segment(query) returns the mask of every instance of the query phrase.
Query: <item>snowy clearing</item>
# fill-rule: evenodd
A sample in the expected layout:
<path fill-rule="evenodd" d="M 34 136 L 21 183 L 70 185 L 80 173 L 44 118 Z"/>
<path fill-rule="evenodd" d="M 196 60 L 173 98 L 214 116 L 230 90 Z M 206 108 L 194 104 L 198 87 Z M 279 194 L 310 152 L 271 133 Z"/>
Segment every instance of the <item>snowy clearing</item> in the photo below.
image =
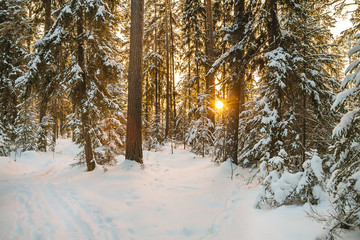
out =
<path fill-rule="evenodd" d="M 246 185 L 247 172 L 238 168 L 234 180 L 230 180 L 230 166 L 226 163 L 218 166 L 209 159 L 196 156 L 185 150 L 175 149 L 173 155 L 167 146 L 162 152 L 144 152 L 144 167 L 123 159 L 119 159 L 119 164 L 105 171 L 100 166 L 94 172 L 84 172 L 85 167 L 72 167 L 73 159 L 79 149 L 67 140 L 59 140 L 55 153 L 24 152 L 16 161 L 10 158 L 0 158 L 0 239 L 211 239 L 271 239 L 278 240 L 313 239 L 322 232 L 322 226 L 307 217 L 305 212 L 310 206 L 284 206 L 276 209 L 257 210 L 253 206 L 258 191 L 256 186 Z M 360 239 L 359 233 L 348 233 L 345 239 Z M 324 210 L 328 205 L 323 202 L 318 208 Z"/>

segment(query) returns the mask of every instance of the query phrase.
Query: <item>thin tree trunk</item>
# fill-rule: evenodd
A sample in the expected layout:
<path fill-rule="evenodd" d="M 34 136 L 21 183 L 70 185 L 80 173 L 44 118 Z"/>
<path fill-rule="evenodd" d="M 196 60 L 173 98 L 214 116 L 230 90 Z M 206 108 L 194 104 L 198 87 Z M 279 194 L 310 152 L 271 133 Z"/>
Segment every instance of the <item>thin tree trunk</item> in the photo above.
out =
<path fill-rule="evenodd" d="M 143 38 L 144 16 L 144 0 L 131 0 L 131 22 L 130 45 L 130 54 L 128 80 L 128 99 L 127 122 L 126 149 L 126 159 L 135 161 L 141 164 L 143 163 L 142 142 L 142 120 L 141 116 L 142 108 L 142 56 Z"/>
<path fill-rule="evenodd" d="M 210 108 L 213 110 L 208 111 L 208 118 L 210 119 L 214 126 L 215 126 L 215 115 L 214 111 L 215 107 L 215 77 L 213 72 L 209 73 L 209 71 L 214 61 L 215 56 L 214 47 L 213 25 L 212 8 L 212 4 L 211 0 L 204 0 L 205 1 L 206 17 L 206 54 L 207 58 L 206 69 L 206 91 L 209 96 L 209 98 Z M 214 131 L 214 127 L 213 126 L 212 131 Z"/>
<path fill-rule="evenodd" d="M 155 116 L 157 125 L 158 124 L 160 124 L 160 118 L 159 120 L 160 115 L 159 114 L 160 102 L 159 93 L 158 88 L 159 90 L 158 75 L 158 65 L 157 56 L 155 59 L 155 112 L 156 116 Z M 157 26 L 155 26 L 154 33 L 155 34 L 154 39 L 154 44 L 155 52 L 156 56 L 158 54 L 157 49 Z M 157 19 L 157 13 L 156 2 L 155 5 L 155 19 Z"/>
<path fill-rule="evenodd" d="M 146 142 L 147 140 L 149 135 L 148 132 L 149 134 L 148 128 L 149 130 L 150 113 L 149 109 L 151 106 L 151 101 L 150 99 L 152 94 L 150 90 L 149 77 L 149 72 L 146 73 L 145 82 L 145 87 L 146 91 L 145 98 L 145 125 L 144 138 Z"/>
<path fill-rule="evenodd" d="M 55 144 L 58 137 L 58 119 L 54 119 L 53 128 L 53 139 L 52 139 Z"/>
<path fill-rule="evenodd" d="M 197 54 L 198 54 L 199 49 L 198 44 L 198 40 L 196 40 L 195 45 L 195 55 L 196 61 L 195 59 L 196 67 L 196 83 L 197 91 L 196 95 L 198 105 L 199 104 L 199 100 L 198 97 L 200 93 L 200 75 L 199 70 L 200 72 L 199 67 L 199 59 Z"/>
<path fill-rule="evenodd" d="M 174 36 L 172 22 L 172 12 L 171 8 L 169 9 L 170 15 L 170 31 L 171 37 L 171 57 L 172 65 L 171 63 L 172 70 L 171 68 L 172 76 L 172 97 L 173 115 L 173 125 L 175 129 L 176 119 L 176 98 L 175 73 L 175 66 L 174 47 Z M 171 5 L 171 0 L 170 3 Z"/>
<path fill-rule="evenodd" d="M 166 114 L 165 133 L 165 139 L 167 140 L 169 133 L 169 123 L 170 105 L 170 95 L 169 90 L 170 92 L 169 73 L 169 42 L 168 17 L 168 0 L 165 0 L 165 24 L 166 44 Z"/>
<path fill-rule="evenodd" d="M 306 99 L 306 95 L 304 92 L 303 97 L 303 111 L 302 115 L 303 115 L 302 131 L 303 131 L 302 135 L 302 163 L 300 165 L 301 167 L 303 162 L 304 163 L 305 162 L 306 154 L 305 155 L 306 149 L 306 139 L 307 141 L 306 126 L 307 122 L 306 121 L 306 106 L 307 108 Z"/>
<path fill-rule="evenodd" d="M 187 86 L 188 88 L 188 92 L 187 90 L 188 94 L 188 119 L 190 123 L 191 115 L 190 117 L 191 103 L 191 89 L 189 89 L 193 86 Z M 191 59 L 189 59 L 188 66 L 188 83 L 190 83 L 191 77 Z"/>

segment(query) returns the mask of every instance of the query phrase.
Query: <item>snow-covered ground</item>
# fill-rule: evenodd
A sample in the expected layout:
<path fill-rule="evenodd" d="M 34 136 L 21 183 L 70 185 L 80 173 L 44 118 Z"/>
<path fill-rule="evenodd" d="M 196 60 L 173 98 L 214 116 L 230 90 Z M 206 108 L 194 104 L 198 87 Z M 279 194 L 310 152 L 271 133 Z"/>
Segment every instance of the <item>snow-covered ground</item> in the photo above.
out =
<path fill-rule="evenodd" d="M 305 215 L 310 206 L 285 206 L 275 209 L 260 210 L 252 208 L 257 194 L 257 186 L 246 184 L 247 171 L 236 169 L 234 180 L 230 179 L 231 168 L 227 163 L 217 166 L 208 158 L 197 157 L 185 150 L 175 149 L 174 155 L 167 146 L 162 152 L 144 152 L 144 168 L 122 158 L 117 166 L 109 167 L 107 171 L 99 167 L 94 172 L 85 172 L 85 167 L 72 167 L 74 156 L 79 150 L 68 140 L 60 140 L 54 153 L 25 152 L 15 160 L 8 158 L 0 158 L 0 239 L 139 239 L 232 239 L 249 240 L 254 239 L 279 240 L 314 239 L 322 230 L 322 226 Z M 346 234 L 346 239 L 360 239 L 359 233 Z M 324 202 L 319 208 L 323 210 L 328 205 Z"/>

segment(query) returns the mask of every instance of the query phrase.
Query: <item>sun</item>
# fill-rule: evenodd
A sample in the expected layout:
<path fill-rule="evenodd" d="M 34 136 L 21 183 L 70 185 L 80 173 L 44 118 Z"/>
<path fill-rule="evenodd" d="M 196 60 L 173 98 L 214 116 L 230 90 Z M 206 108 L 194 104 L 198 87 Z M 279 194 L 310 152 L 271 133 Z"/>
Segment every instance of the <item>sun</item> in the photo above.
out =
<path fill-rule="evenodd" d="M 224 106 L 223 102 L 219 101 L 221 100 L 216 100 L 215 103 L 215 107 L 219 110 L 221 110 Z"/>

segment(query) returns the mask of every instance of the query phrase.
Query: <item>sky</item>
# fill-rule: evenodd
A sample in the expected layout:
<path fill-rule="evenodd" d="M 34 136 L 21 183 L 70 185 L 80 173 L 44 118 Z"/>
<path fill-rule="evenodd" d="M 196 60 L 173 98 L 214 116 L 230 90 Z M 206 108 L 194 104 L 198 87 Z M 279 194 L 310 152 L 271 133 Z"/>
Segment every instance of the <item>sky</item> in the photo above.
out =
<path fill-rule="evenodd" d="M 332 33 L 336 36 L 338 36 L 342 33 L 341 32 L 351 27 L 350 17 L 348 13 L 345 11 L 351 11 L 356 9 L 357 5 L 355 3 L 354 5 L 354 0 L 347 0 L 346 3 L 352 5 L 348 5 L 347 9 L 343 10 L 342 15 L 342 16 L 337 18 L 337 21 L 334 28 L 331 29 Z"/>
<path fill-rule="evenodd" d="M 342 33 L 341 32 L 351 27 L 351 24 L 349 16 L 348 18 L 344 19 L 338 18 L 334 28 L 331 29 L 331 32 L 335 35 L 333 36 L 338 36 Z"/>

